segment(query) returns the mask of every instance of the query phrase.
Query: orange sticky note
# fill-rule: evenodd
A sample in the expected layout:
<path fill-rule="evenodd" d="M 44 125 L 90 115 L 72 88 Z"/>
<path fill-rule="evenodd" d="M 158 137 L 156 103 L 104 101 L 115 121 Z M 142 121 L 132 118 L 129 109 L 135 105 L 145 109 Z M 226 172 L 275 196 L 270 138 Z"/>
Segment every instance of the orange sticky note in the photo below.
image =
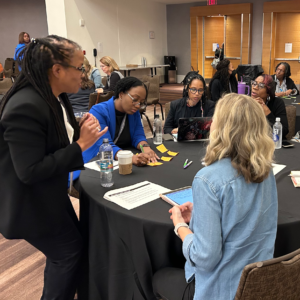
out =
<path fill-rule="evenodd" d="M 161 157 L 161 160 L 164 161 L 170 161 L 174 158 L 172 157 Z"/>
<path fill-rule="evenodd" d="M 177 152 L 174 152 L 168 151 L 167 154 L 171 156 L 176 156 L 180 153 Z"/>
<path fill-rule="evenodd" d="M 164 153 L 168 151 L 168 149 L 162 144 L 156 147 L 158 151 L 161 151 L 159 152 Z"/>

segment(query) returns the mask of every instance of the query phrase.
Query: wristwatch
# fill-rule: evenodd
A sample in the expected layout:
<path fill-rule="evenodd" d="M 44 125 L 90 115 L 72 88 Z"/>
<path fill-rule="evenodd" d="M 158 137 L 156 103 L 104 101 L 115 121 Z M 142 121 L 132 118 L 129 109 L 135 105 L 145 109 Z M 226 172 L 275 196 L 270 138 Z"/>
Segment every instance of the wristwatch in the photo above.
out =
<path fill-rule="evenodd" d="M 144 147 L 150 147 L 150 145 L 146 143 L 144 144 L 140 144 Z"/>
<path fill-rule="evenodd" d="M 174 231 L 177 236 L 179 236 L 178 231 L 178 230 L 180 227 L 184 227 L 189 228 L 189 226 L 185 223 L 179 223 L 175 226 Z"/>

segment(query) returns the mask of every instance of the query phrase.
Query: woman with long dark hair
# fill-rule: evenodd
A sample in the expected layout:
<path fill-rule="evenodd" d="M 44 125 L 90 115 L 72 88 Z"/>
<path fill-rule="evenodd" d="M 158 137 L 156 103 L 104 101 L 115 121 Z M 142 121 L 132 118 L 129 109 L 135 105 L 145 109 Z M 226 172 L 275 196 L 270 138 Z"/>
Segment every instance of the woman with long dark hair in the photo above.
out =
<path fill-rule="evenodd" d="M 22 57 L 22 70 L 15 83 L 2 100 L 0 106 L 0 176 L 1 180 L 0 193 L 0 231 L 6 239 L 24 239 L 45 254 L 47 259 L 44 277 L 44 286 L 42 300 L 73 300 L 76 288 L 77 271 L 82 249 L 82 238 L 78 229 L 78 220 L 67 193 L 68 173 L 83 167 L 82 152 L 94 144 L 107 130 L 100 131 L 100 126 L 97 120 L 91 115 L 87 115 L 80 128 L 76 122 L 71 105 L 65 93 L 73 93 L 78 91 L 81 81 L 83 54 L 79 45 L 67 39 L 53 35 L 45 38 L 37 39 L 30 43 L 20 54 Z"/>
<path fill-rule="evenodd" d="M 178 132 L 178 124 L 179 118 L 200 117 L 209 117 L 213 116 L 215 103 L 212 101 L 207 99 L 206 94 L 206 87 L 204 78 L 197 72 L 191 70 L 185 77 L 183 81 L 184 87 L 183 94 L 183 98 L 176 100 L 171 102 L 170 109 L 169 113 L 165 122 L 164 129 L 164 133 L 172 133 L 174 134 Z"/>
<path fill-rule="evenodd" d="M 209 85 L 209 91 L 211 96 L 211 100 L 215 101 L 215 102 L 219 100 L 225 93 L 237 93 L 237 81 L 235 77 L 235 74 L 234 69 L 232 64 L 229 60 L 225 59 L 220 61 L 216 67 L 217 71 L 214 75 Z"/>

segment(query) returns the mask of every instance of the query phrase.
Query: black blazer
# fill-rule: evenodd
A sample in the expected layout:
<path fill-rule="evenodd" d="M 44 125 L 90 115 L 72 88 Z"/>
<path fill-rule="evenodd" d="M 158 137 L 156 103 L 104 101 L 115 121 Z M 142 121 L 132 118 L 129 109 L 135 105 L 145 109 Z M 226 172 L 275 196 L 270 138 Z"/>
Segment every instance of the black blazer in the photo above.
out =
<path fill-rule="evenodd" d="M 299 91 L 297 87 L 292 79 L 288 77 L 287 79 L 286 77 L 286 83 L 288 91 L 290 88 L 291 90 L 296 89 L 297 91 L 297 95 L 299 95 Z M 275 75 L 272 75 L 273 80 L 275 81 Z"/>
<path fill-rule="evenodd" d="M 76 141 L 64 148 L 60 147 L 59 140 L 50 108 L 40 95 L 31 87 L 26 87 L 13 95 L 5 107 L 0 123 L 0 232 L 8 239 L 16 238 L 21 239 L 43 237 L 57 234 L 63 227 L 63 221 L 67 218 L 76 216 L 67 194 L 68 176 L 69 172 L 83 167 L 82 151 Z M 61 119 L 63 120 L 61 105 L 57 102 Z"/>
<path fill-rule="evenodd" d="M 179 118 L 183 118 L 185 117 L 186 105 L 187 98 L 182 98 L 171 102 L 170 106 L 170 110 L 164 125 L 164 133 L 170 133 L 170 135 L 173 129 L 178 127 L 178 124 Z M 215 104 L 216 103 L 210 100 L 206 100 L 203 105 L 203 116 L 206 117 L 212 117 L 214 113 Z M 201 117 L 201 112 L 199 109 L 199 115 L 196 115 L 196 117 Z"/>

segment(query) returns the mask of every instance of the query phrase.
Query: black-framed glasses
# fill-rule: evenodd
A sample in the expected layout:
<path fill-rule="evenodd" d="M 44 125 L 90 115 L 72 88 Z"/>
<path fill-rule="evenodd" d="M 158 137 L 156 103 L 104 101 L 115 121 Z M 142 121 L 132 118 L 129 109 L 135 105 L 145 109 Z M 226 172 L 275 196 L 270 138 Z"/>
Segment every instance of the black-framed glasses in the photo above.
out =
<path fill-rule="evenodd" d="M 75 69 L 83 73 L 85 72 L 85 67 L 82 65 L 81 67 L 77 67 L 72 65 L 66 64 L 60 64 L 66 67 L 70 67 Z"/>
<path fill-rule="evenodd" d="M 251 84 L 253 87 L 257 87 L 257 85 L 259 89 L 262 89 L 266 87 L 267 86 L 263 83 L 258 83 L 257 81 L 253 81 L 252 79 Z"/>
<path fill-rule="evenodd" d="M 146 101 L 140 102 L 132 97 L 128 92 L 127 95 L 131 98 L 133 105 L 137 107 L 138 106 L 140 106 L 141 109 L 144 109 L 146 106 Z"/>
<path fill-rule="evenodd" d="M 198 94 L 202 94 L 204 91 L 204 89 L 198 89 L 198 90 L 195 88 L 191 88 L 189 89 L 192 94 L 196 94 L 198 91 Z"/>

